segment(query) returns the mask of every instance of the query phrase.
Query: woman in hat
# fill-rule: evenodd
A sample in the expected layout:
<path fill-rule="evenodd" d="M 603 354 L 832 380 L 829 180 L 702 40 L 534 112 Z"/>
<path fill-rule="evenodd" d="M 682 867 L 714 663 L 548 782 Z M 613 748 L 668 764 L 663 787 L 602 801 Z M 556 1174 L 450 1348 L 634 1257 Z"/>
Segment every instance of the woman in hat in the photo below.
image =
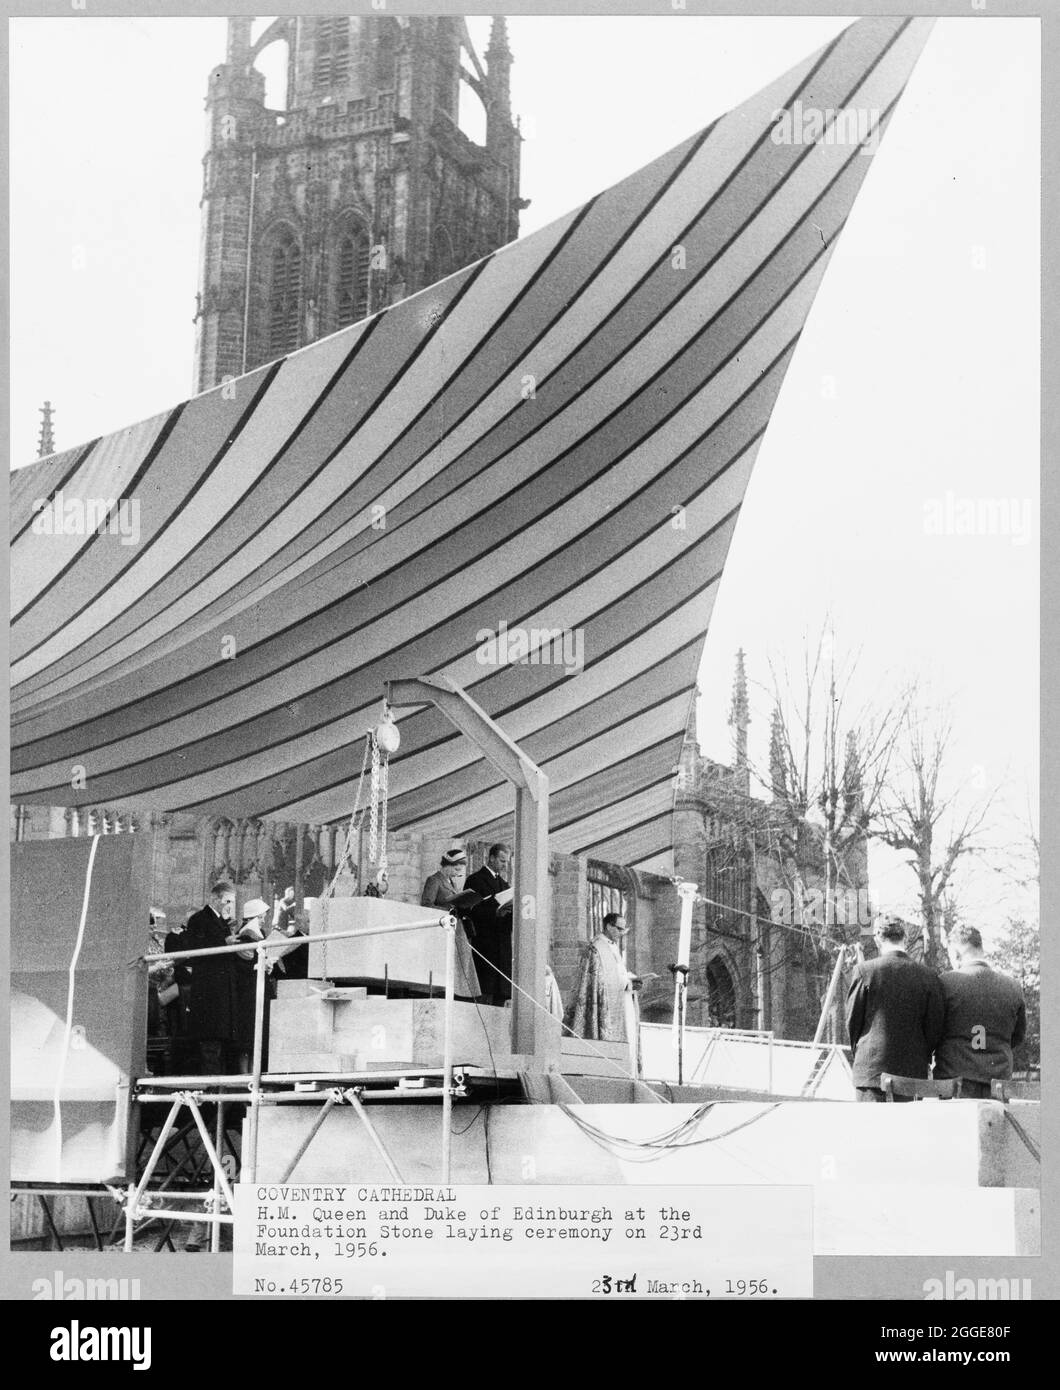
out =
<path fill-rule="evenodd" d="M 463 849 L 453 848 L 442 855 L 439 870 L 428 877 L 421 893 L 421 906 L 445 908 L 463 892 L 467 869 L 467 858 Z M 467 924 L 462 915 L 457 911 L 456 950 L 457 964 L 455 986 L 455 996 L 467 999 L 476 999 L 481 991 L 466 931 Z"/>

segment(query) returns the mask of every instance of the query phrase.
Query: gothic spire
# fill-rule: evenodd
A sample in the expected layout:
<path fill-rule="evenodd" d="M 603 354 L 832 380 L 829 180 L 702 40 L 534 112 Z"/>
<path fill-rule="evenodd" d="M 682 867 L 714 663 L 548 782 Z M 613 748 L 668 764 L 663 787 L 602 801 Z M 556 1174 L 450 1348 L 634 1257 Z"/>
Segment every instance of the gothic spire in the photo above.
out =
<path fill-rule="evenodd" d="M 249 65 L 253 19 L 248 16 L 228 18 L 227 27 L 226 62 L 234 66 L 245 67 Z"/>
<path fill-rule="evenodd" d="M 492 21 L 489 42 L 486 52 L 487 63 L 490 59 L 490 56 L 512 58 L 512 54 L 509 42 L 506 17 L 499 15 L 494 17 Z"/>
<path fill-rule="evenodd" d="M 53 409 L 51 402 L 46 400 L 40 409 L 41 419 L 37 458 L 44 458 L 54 453 L 55 449 L 52 421 Z"/>
<path fill-rule="evenodd" d="M 510 138 L 511 105 L 510 90 L 510 76 L 513 58 L 508 38 L 507 22 L 504 16 L 495 16 L 492 22 L 489 43 L 485 52 L 485 57 L 491 98 L 487 115 L 493 122 L 492 143 L 487 132 L 487 143 L 495 146 Z"/>
<path fill-rule="evenodd" d="M 844 764 L 842 776 L 842 787 L 845 814 L 849 818 L 861 816 L 863 808 L 863 777 L 855 732 L 852 728 L 847 732 Z"/>
<path fill-rule="evenodd" d="M 748 731 L 750 718 L 744 650 L 740 648 L 737 653 L 732 698 L 728 722 L 734 730 L 733 740 L 735 757 L 736 784 L 746 795 L 749 791 L 748 750 Z"/>
<path fill-rule="evenodd" d="M 770 781 L 773 801 L 787 803 L 788 797 L 786 744 L 785 743 L 783 717 L 778 706 L 774 706 L 771 718 L 769 754 Z"/>

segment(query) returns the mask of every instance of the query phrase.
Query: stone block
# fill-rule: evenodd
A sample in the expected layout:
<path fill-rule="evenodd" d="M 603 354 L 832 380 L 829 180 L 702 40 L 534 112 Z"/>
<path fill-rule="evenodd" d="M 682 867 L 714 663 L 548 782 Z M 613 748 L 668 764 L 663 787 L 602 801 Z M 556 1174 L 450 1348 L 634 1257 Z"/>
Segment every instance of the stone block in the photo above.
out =
<path fill-rule="evenodd" d="M 328 982 L 304 979 L 281 979 L 277 981 L 276 994 L 276 1000 L 284 1000 L 307 997 L 318 992 L 323 988 L 327 987 Z"/>
<path fill-rule="evenodd" d="M 442 1065 L 444 1054 L 444 1000 L 390 999 L 377 996 L 330 1000 L 318 996 L 273 1001 L 270 1017 L 269 1069 L 273 1072 L 308 1070 L 361 1070 Z M 511 1061 L 510 1010 L 459 1002 L 452 1006 L 452 1054 L 454 1063 L 508 1067 Z M 301 1065 L 308 1056 L 317 1058 L 316 1066 Z"/>

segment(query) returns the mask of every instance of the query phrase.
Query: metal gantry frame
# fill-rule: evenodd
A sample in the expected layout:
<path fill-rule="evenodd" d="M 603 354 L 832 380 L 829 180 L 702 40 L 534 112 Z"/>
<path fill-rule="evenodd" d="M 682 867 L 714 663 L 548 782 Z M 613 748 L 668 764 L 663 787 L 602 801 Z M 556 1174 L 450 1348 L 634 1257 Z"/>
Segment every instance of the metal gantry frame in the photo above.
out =
<path fill-rule="evenodd" d="M 545 995 L 545 971 L 549 940 L 549 906 L 548 809 L 549 785 L 547 776 L 461 688 L 447 676 L 387 681 L 386 700 L 391 707 L 434 704 L 515 788 L 513 947 L 512 1053 L 541 1058 L 548 1052 L 547 1013 L 543 1006 Z"/>

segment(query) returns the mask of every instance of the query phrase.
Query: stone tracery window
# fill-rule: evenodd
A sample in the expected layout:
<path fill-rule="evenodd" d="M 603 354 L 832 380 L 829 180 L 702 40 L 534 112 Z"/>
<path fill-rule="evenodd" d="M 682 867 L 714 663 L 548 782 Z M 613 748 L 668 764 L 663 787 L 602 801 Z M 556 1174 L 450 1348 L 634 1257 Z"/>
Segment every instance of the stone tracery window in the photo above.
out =
<path fill-rule="evenodd" d="M 291 232 L 285 229 L 279 236 L 272 250 L 270 262 L 269 305 L 269 350 L 271 356 L 280 356 L 299 347 L 302 260 L 300 247 Z"/>
<path fill-rule="evenodd" d="M 429 277 L 432 282 L 439 281 L 452 273 L 457 263 L 457 255 L 452 236 L 447 226 L 438 221 L 431 240 L 429 271 Z"/>
<path fill-rule="evenodd" d="M 315 40 L 314 73 L 314 86 L 319 89 L 345 85 L 348 76 L 350 64 L 350 46 L 349 23 L 347 16 L 318 18 Z"/>
<path fill-rule="evenodd" d="M 630 895 L 625 891 L 628 887 L 620 870 L 614 866 L 595 861 L 589 861 L 587 867 L 587 918 L 588 934 L 590 938 L 602 930 L 604 917 L 609 913 L 615 912 L 625 916 L 631 928 L 633 924 L 628 912 Z"/>
<path fill-rule="evenodd" d="M 369 237 L 361 225 L 355 222 L 342 234 L 337 247 L 335 275 L 335 311 L 336 327 L 341 328 L 358 321 L 367 315 L 370 262 Z"/>

